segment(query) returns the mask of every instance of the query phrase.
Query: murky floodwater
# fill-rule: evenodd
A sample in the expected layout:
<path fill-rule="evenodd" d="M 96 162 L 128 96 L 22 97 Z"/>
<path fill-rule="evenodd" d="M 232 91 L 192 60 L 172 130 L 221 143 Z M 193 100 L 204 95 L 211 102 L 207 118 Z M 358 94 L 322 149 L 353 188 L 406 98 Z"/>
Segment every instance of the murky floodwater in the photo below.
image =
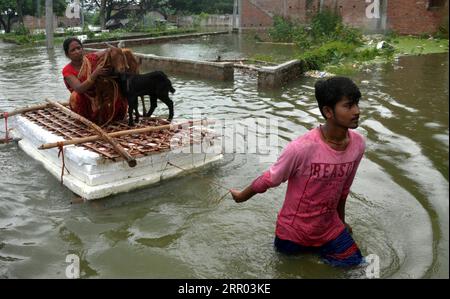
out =
<path fill-rule="evenodd" d="M 81 256 L 81 277 L 212 278 L 282 278 L 365 277 L 364 269 L 345 270 L 335 269 L 323 264 L 314 256 L 287 257 L 276 253 L 272 245 L 276 216 L 282 204 L 286 185 L 271 190 L 241 205 L 235 204 L 230 197 L 218 204 L 212 201 L 223 195 L 223 190 L 192 175 L 177 178 L 137 191 L 82 205 L 69 205 L 73 195 L 40 165 L 25 154 L 14 144 L 0 145 L 0 277 L 65 277 L 66 255 L 73 253 Z M 354 230 L 354 235 L 364 254 L 377 254 L 380 258 L 382 277 L 448 277 L 448 197 L 449 193 L 448 174 L 449 111 L 448 96 L 448 55 L 430 55 L 401 58 L 397 63 L 374 67 L 371 72 L 353 76 L 365 97 L 361 102 L 362 118 L 359 131 L 367 137 L 367 151 L 355 180 L 347 206 L 347 217 Z M 322 120 L 313 95 L 314 79 L 304 78 L 278 91 L 258 91 L 256 79 L 237 72 L 234 83 L 219 83 L 175 75 L 170 76 L 178 92 L 173 96 L 177 116 L 190 116 L 192 108 L 200 108 L 208 117 L 220 119 L 275 118 L 279 123 L 280 150 L 288 141 L 318 125 Z M 61 70 L 67 61 L 60 49 L 48 53 L 44 48 L 24 48 L 0 43 L 0 111 L 41 102 L 47 97 L 62 100 L 68 97 L 61 78 Z M 257 155 L 227 154 L 222 162 L 196 172 L 227 186 L 243 188 L 270 165 L 260 164 Z M 166 45 L 153 45 L 145 51 L 171 56 L 216 58 L 217 53 L 229 53 L 229 58 L 254 53 L 252 47 L 237 47 L 247 42 L 223 43 L 216 36 L 213 41 L 181 41 Z M 284 55 L 284 48 L 279 50 L 272 47 L 268 50 Z M 155 113 L 168 113 L 158 109 Z"/>
<path fill-rule="evenodd" d="M 136 52 L 148 54 L 153 54 L 161 56 L 174 57 L 198 60 L 216 60 L 219 56 L 223 60 L 231 59 L 250 58 L 257 59 L 263 57 L 272 59 L 277 62 L 283 62 L 292 59 L 299 54 L 297 48 L 291 45 L 277 45 L 275 48 L 273 45 L 256 41 L 254 34 L 246 34 L 242 35 L 234 34 L 204 36 L 200 38 L 182 39 L 162 44 L 155 44 L 142 46 L 138 46 L 133 48 Z"/>

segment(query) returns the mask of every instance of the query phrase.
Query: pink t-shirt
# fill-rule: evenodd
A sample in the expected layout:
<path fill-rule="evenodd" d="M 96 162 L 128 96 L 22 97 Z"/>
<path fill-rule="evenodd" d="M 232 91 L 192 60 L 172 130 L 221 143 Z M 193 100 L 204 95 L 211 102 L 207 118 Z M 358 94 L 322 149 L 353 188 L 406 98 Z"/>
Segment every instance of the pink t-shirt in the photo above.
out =
<path fill-rule="evenodd" d="M 288 180 L 288 185 L 284 203 L 278 215 L 275 235 L 284 240 L 289 240 L 304 246 L 320 246 L 335 238 L 346 228 L 338 216 L 337 208 L 340 200 L 346 200 L 352 183 L 365 149 L 365 142 L 362 136 L 353 130 L 349 130 L 349 143 L 345 151 L 338 151 L 331 148 L 321 137 L 320 128 L 315 128 L 288 144 L 275 164 L 261 176 L 252 182 L 252 189 L 258 193 L 264 193 L 267 189 L 275 187 Z"/>

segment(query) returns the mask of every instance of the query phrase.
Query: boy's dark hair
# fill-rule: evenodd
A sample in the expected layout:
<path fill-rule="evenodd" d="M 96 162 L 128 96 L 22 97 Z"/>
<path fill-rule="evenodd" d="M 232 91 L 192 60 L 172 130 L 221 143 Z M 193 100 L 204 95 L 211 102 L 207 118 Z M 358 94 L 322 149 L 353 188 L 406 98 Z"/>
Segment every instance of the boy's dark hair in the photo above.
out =
<path fill-rule="evenodd" d="M 81 41 L 77 38 L 73 37 L 68 37 L 70 38 L 65 39 L 63 43 L 63 48 L 66 55 L 68 55 L 69 48 L 70 44 L 74 41 L 78 42 L 81 47 L 82 47 L 82 45 Z"/>
<path fill-rule="evenodd" d="M 326 80 L 320 80 L 316 82 L 315 87 L 315 96 L 319 106 L 320 111 L 324 118 L 327 119 L 323 112 L 323 107 L 326 106 L 330 107 L 334 111 L 336 105 L 344 96 L 353 102 L 357 103 L 361 97 L 361 93 L 359 89 L 356 85 L 351 79 L 344 77 L 333 77 Z"/>

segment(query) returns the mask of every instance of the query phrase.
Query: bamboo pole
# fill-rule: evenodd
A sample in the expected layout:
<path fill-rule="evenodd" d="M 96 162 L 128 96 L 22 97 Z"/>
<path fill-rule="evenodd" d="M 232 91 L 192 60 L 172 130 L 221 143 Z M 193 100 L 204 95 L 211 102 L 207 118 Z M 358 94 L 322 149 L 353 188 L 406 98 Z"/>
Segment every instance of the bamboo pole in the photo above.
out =
<path fill-rule="evenodd" d="M 190 121 L 182 123 L 176 124 L 171 124 L 152 127 L 141 128 L 137 129 L 127 130 L 120 131 L 107 134 L 108 136 L 113 137 L 117 137 L 134 134 L 142 134 L 156 131 L 165 130 L 167 129 L 172 130 L 180 128 L 185 125 L 192 125 L 200 123 L 202 124 L 211 124 L 214 122 L 212 121 L 198 120 L 200 121 Z M 96 135 L 87 137 L 80 138 L 76 138 L 68 140 L 61 142 L 62 146 L 70 145 L 79 144 L 97 141 L 103 137 Z M 49 149 L 57 147 L 61 143 L 57 142 L 53 143 L 42 144 L 38 149 L 42 150 Z"/>
<path fill-rule="evenodd" d="M 47 99 L 46 101 L 54 106 L 64 113 L 83 123 L 98 133 L 101 138 L 110 143 L 119 154 L 126 159 L 127 162 L 130 167 L 136 167 L 136 160 L 126 152 L 122 146 L 115 142 L 113 138 L 108 135 L 98 126 L 92 122 L 83 117 L 67 108 L 60 104 L 56 102 L 51 101 Z"/>
<path fill-rule="evenodd" d="M 41 110 L 47 108 L 49 108 L 53 106 L 52 104 L 46 103 L 47 104 L 42 104 L 26 107 L 17 109 L 11 112 L 9 112 L 7 113 L 8 117 L 14 116 L 15 115 L 24 113 L 37 110 Z M 69 102 L 60 102 L 59 104 L 63 105 L 64 106 L 68 106 L 69 104 Z M 3 113 L 0 114 L 0 119 L 2 119 L 5 117 Z"/>

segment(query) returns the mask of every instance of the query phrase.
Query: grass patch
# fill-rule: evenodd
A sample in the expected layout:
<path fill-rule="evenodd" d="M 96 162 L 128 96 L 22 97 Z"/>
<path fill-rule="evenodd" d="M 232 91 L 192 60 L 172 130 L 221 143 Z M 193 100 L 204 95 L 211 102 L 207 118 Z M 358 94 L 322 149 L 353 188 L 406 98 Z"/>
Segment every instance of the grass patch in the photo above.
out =
<path fill-rule="evenodd" d="M 295 58 L 303 61 L 309 70 L 325 70 L 338 74 L 350 74 L 370 64 L 389 61 L 397 55 L 418 55 L 434 53 L 448 53 L 448 39 L 437 36 L 430 38 L 427 34 L 419 37 L 407 36 L 399 36 L 393 32 L 383 35 L 366 36 L 372 38 L 371 42 L 357 29 L 345 25 L 340 16 L 329 10 L 325 10 L 315 16 L 308 27 L 280 17 L 274 17 L 274 26 L 269 31 L 270 38 L 276 42 L 294 42 L 302 53 Z M 382 40 L 388 43 L 382 48 L 377 50 L 377 44 Z"/>
<path fill-rule="evenodd" d="M 434 39 L 422 38 L 407 36 L 399 36 L 401 37 L 396 37 L 391 40 L 392 45 L 393 45 L 398 53 L 402 55 L 419 55 L 437 53 L 444 53 L 448 52 L 449 48 L 449 43 L 448 39 Z"/>

